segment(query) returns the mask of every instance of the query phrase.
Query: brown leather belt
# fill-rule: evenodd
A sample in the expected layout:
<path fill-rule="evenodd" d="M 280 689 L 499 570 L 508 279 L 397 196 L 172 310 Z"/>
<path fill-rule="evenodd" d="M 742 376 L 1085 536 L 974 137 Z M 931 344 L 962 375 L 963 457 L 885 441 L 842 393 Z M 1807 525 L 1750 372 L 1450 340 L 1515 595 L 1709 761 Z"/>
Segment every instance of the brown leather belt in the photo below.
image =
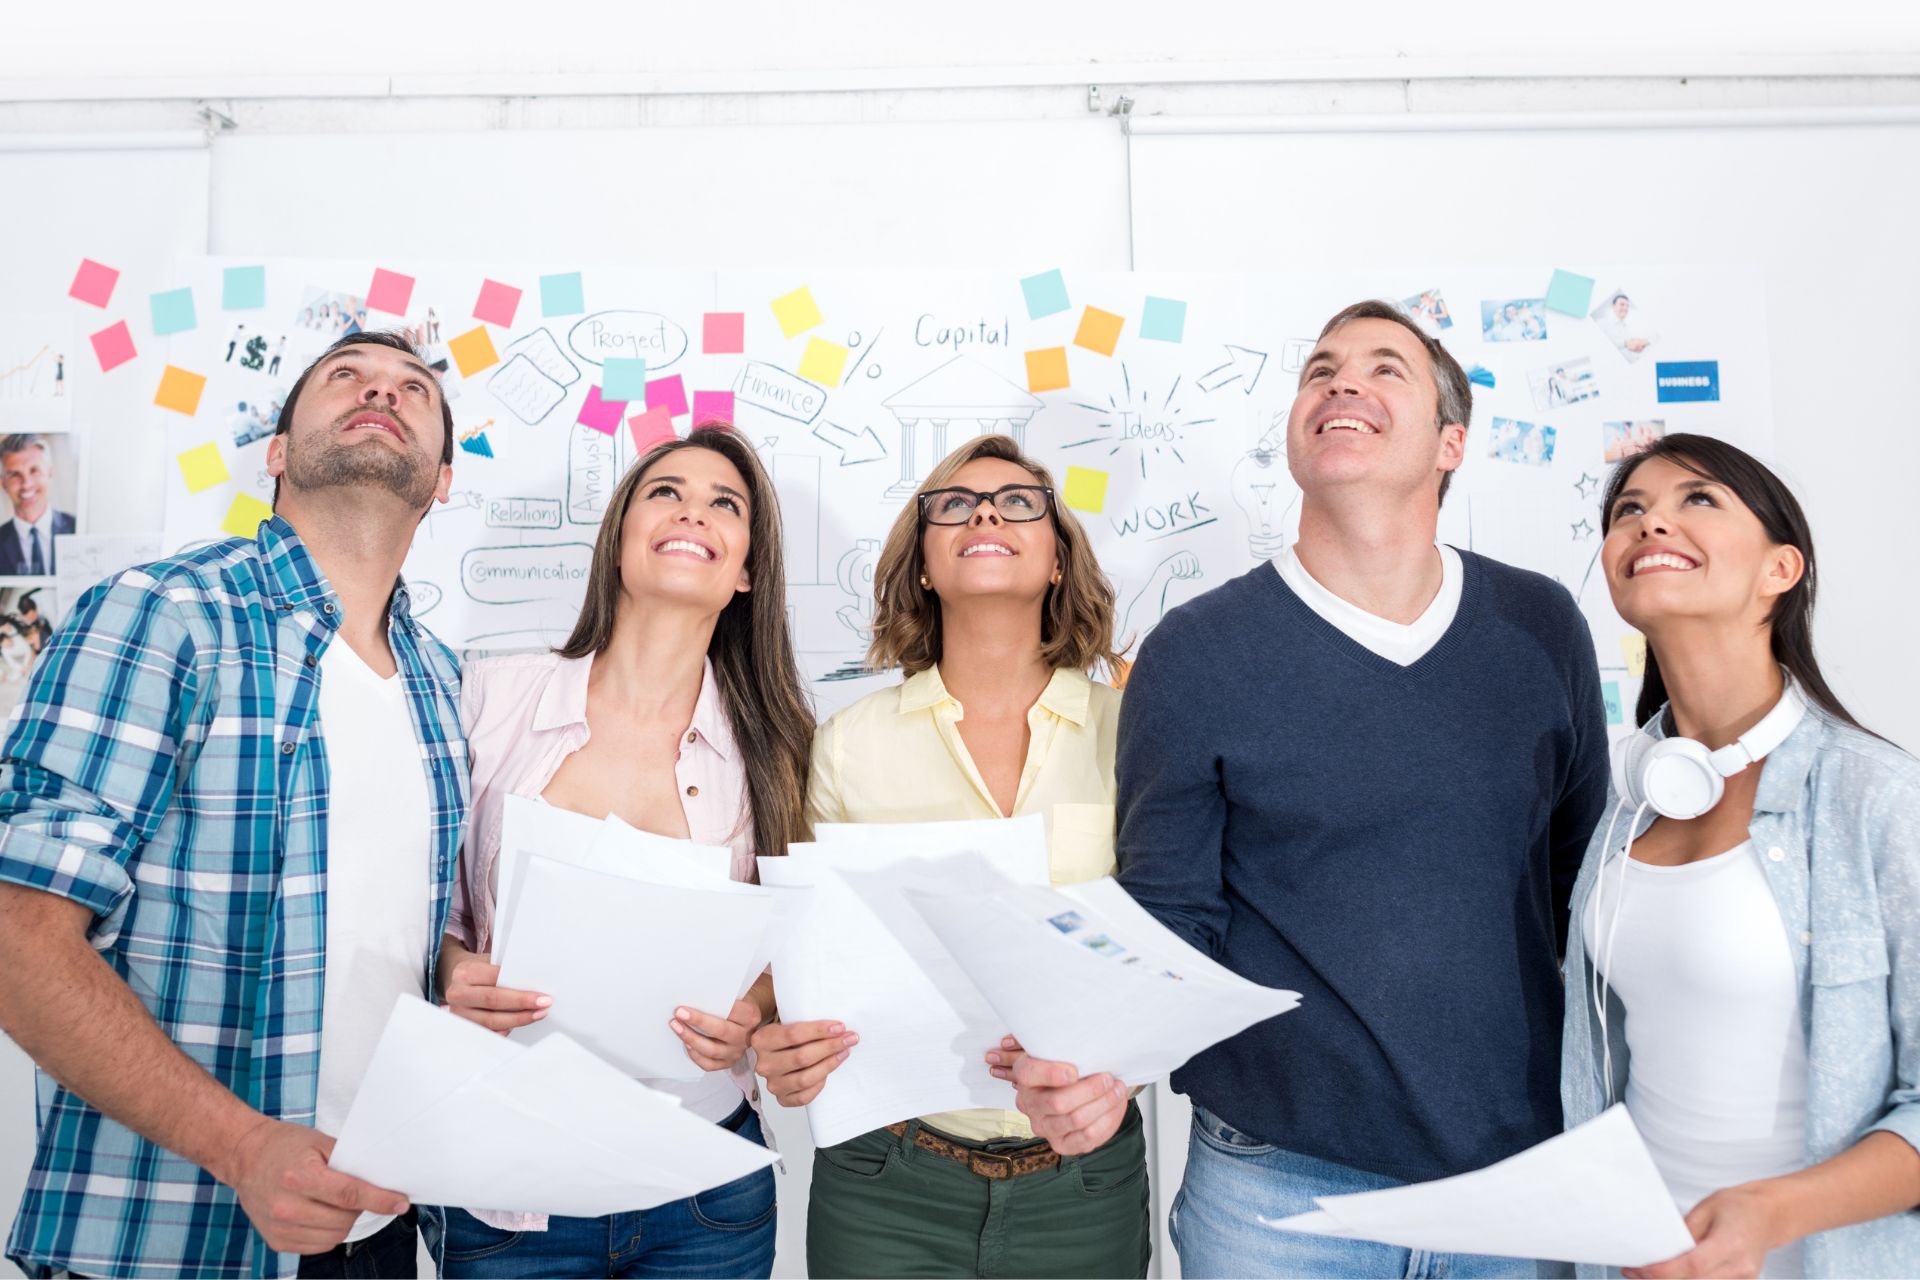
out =
<path fill-rule="evenodd" d="M 930 1153 L 966 1166 L 974 1175 L 993 1180 L 1006 1180 L 1057 1168 L 1062 1157 L 1043 1141 L 1004 1152 L 984 1151 L 949 1140 L 920 1127 L 916 1129 L 913 1140 L 915 1146 Z M 897 1136 L 904 1136 L 909 1126 L 905 1121 L 885 1126 L 887 1131 Z"/>

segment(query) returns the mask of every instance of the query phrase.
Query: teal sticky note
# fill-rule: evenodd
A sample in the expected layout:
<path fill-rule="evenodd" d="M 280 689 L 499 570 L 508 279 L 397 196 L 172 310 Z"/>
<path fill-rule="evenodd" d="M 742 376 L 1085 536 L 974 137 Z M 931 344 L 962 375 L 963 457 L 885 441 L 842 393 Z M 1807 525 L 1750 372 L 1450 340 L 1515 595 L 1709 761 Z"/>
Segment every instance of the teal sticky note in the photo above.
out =
<path fill-rule="evenodd" d="M 266 270 L 263 265 L 225 268 L 223 275 L 223 310 L 243 310 L 264 308 L 266 304 Z"/>
<path fill-rule="evenodd" d="M 1572 316 L 1582 317 L 1588 314 L 1595 283 L 1594 279 L 1563 270 L 1555 269 L 1546 294 L 1545 303 L 1549 310 Z"/>
<path fill-rule="evenodd" d="M 1139 331 L 1143 339 L 1177 343 L 1183 341 L 1187 302 L 1152 296 L 1146 296 Z"/>
<path fill-rule="evenodd" d="M 1621 726 L 1624 722 L 1620 687 L 1618 682 L 1609 681 L 1602 684 L 1603 699 L 1607 723 L 1611 726 Z"/>
<path fill-rule="evenodd" d="M 540 284 L 543 316 L 547 317 L 579 314 L 585 311 L 583 281 L 580 271 L 540 276 Z"/>
<path fill-rule="evenodd" d="M 1020 282 L 1030 318 L 1036 319 L 1069 310 L 1071 306 L 1063 273 L 1058 269 L 1023 278 Z"/>
<path fill-rule="evenodd" d="M 198 325 L 192 291 L 189 287 L 153 293 L 150 299 L 153 332 L 159 336 L 192 330 Z"/>
<path fill-rule="evenodd" d="M 645 401 L 647 362 L 643 359 L 635 358 L 609 357 L 603 364 L 602 397 L 608 401 L 641 402 Z"/>

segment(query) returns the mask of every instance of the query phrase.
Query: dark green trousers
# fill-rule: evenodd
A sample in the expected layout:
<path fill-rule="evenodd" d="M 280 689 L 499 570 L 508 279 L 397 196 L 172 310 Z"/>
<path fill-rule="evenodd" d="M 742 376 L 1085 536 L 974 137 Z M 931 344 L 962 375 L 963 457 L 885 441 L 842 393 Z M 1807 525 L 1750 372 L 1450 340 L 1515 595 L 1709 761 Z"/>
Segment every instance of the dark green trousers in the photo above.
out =
<path fill-rule="evenodd" d="M 817 1280 L 844 1277 L 1145 1277 L 1151 1253 L 1151 1227 L 1143 1124 L 1137 1105 L 1130 1104 L 1121 1128 L 1104 1147 L 1087 1155 L 1066 1158 L 1054 1169 L 1008 1180 L 983 1179 L 960 1164 L 912 1146 L 913 1127 L 900 1137 L 881 1129 L 815 1152 L 808 1215 L 807 1252 L 809 1275 Z M 1022 1143 L 999 1141 L 982 1145 L 982 1150 L 1002 1150 Z"/>

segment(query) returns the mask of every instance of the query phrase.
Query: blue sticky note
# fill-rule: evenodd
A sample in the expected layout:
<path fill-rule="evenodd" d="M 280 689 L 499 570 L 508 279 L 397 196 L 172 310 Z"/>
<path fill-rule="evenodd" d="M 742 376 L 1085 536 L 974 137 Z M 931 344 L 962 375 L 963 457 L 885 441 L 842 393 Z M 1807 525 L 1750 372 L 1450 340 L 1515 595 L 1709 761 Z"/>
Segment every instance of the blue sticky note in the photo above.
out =
<path fill-rule="evenodd" d="M 1588 313 L 1595 285 L 1594 279 L 1562 270 L 1556 269 L 1553 274 L 1545 298 L 1545 305 L 1549 310 L 1572 316 L 1584 316 Z"/>
<path fill-rule="evenodd" d="M 1069 310 L 1071 306 L 1063 273 L 1058 269 L 1021 279 L 1020 283 L 1031 319 L 1036 319 Z"/>
<path fill-rule="evenodd" d="M 266 304 L 266 270 L 264 266 L 227 267 L 223 274 L 223 310 L 240 310 L 264 308 Z"/>
<path fill-rule="evenodd" d="M 543 317 L 579 314 L 585 311 L 583 281 L 580 271 L 540 276 L 540 283 Z"/>
<path fill-rule="evenodd" d="M 1624 722 L 1620 687 L 1618 682 L 1611 681 L 1602 683 L 1603 699 L 1607 724 L 1611 726 L 1621 726 Z"/>
<path fill-rule="evenodd" d="M 604 399 L 612 401 L 643 402 L 646 395 L 647 361 L 637 358 L 609 357 L 604 362 L 601 392 Z"/>
<path fill-rule="evenodd" d="M 1720 397 L 1718 366 L 1717 361 L 1691 361 L 1687 362 L 1656 362 L 1656 398 L 1659 403 L 1718 401 Z"/>
<path fill-rule="evenodd" d="M 1177 343 L 1183 341 L 1187 302 L 1149 295 L 1145 299 L 1139 332 L 1143 339 Z"/>
<path fill-rule="evenodd" d="M 153 293 L 150 299 L 153 332 L 158 336 L 193 330 L 198 325 L 192 291 L 189 287 Z"/>

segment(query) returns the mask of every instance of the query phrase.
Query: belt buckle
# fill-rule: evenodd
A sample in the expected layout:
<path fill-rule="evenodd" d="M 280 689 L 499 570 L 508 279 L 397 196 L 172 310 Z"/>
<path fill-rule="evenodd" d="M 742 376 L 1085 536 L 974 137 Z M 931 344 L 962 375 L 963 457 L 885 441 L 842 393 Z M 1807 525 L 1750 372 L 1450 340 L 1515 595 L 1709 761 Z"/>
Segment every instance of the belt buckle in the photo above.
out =
<path fill-rule="evenodd" d="M 969 1150 L 968 1155 L 969 1172 L 990 1180 L 1006 1180 L 1014 1176 L 1014 1161 L 1011 1155 L 987 1151 Z"/>

